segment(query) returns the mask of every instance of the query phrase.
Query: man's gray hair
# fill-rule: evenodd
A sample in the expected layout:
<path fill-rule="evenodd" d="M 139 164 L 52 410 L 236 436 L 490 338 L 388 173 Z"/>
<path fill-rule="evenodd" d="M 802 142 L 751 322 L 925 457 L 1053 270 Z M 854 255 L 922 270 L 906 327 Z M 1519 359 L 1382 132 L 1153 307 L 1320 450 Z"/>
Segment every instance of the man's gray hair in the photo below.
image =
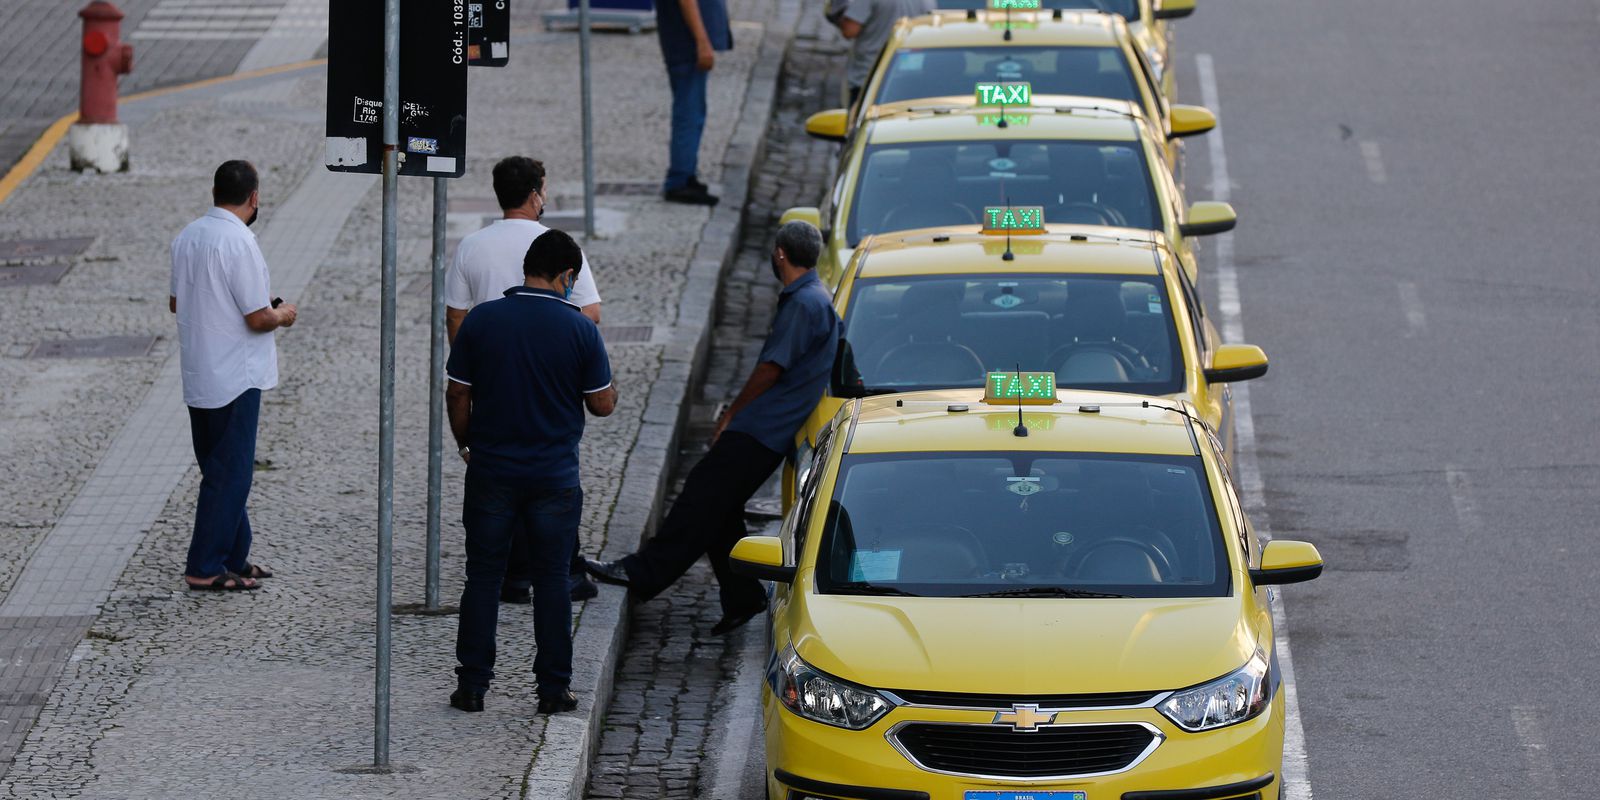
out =
<path fill-rule="evenodd" d="M 797 266 L 809 269 L 816 267 L 824 244 L 822 235 L 816 227 L 808 222 L 796 220 L 788 222 L 778 229 L 775 239 L 776 246 L 785 253 L 789 261 Z"/>

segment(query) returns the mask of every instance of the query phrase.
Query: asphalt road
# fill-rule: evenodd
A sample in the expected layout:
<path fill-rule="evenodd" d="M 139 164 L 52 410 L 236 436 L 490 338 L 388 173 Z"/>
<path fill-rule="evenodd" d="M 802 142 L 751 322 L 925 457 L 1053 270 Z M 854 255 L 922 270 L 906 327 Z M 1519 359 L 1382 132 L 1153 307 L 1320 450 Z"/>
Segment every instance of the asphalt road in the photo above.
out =
<path fill-rule="evenodd" d="M 1553 0 L 1511 4 L 1481 0 L 1231 0 L 1207 3 L 1178 29 L 1176 62 L 1182 99 L 1201 101 L 1200 60 L 1212 60 L 1231 197 L 1242 218 L 1226 265 L 1212 246 L 1201 263 L 1209 276 L 1236 269 L 1245 337 L 1268 350 L 1273 372 L 1249 389 L 1272 534 L 1316 542 L 1330 566 L 1319 582 L 1285 589 L 1312 787 L 1317 796 L 1338 798 L 1581 797 L 1600 744 L 1585 734 L 1600 642 L 1593 574 L 1600 547 L 1594 524 L 1600 505 L 1600 431 L 1591 393 L 1600 382 L 1600 148 L 1600 2 Z M 1189 146 L 1190 199 L 1205 199 L 1216 168 L 1203 138 Z"/>

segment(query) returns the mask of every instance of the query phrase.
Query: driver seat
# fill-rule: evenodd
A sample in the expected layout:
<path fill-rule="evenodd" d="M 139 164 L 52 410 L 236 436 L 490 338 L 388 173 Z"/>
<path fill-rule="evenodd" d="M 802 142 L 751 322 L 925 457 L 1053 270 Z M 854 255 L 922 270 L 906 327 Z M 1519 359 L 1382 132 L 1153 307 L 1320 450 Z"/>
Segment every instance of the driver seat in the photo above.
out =
<path fill-rule="evenodd" d="M 874 381 L 886 384 L 914 384 L 959 385 L 977 381 L 980 386 L 986 374 L 982 360 L 971 348 L 951 340 L 950 332 L 956 329 L 960 319 L 959 304 L 963 287 L 953 282 L 940 281 L 914 284 L 908 288 L 901 299 L 900 318 L 908 340 L 892 347 L 880 358 L 874 371 Z"/>
<path fill-rule="evenodd" d="M 953 146 L 920 146 L 911 149 L 896 192 L 905 201 L 884 213 L 879 226 L 873 231 L 878 233 L 977 223 L 979 219 L 968 207 L 951 199 L 958 191 L 953 163 Z"/>
<path fill-rule="evenodd" d="M 1121 339 L 1127 324 L 1127 315 L 1118 283 L 1104 280 L 1075 280 L 1070 285 L 1061 322 L 1063 344 L 1054 352 L 1048 362 L 1054 365 L 1061 383 L 1124 383 L 1132 380 L 1131 369 L 1140 366 L 1143 360 L 1138 351 Z"/>
<path fill-rule="evenodd" d="M 1097 191 L 1104 179 L 1105 169 L 1101 155 L 1095 147 L 1079 143 L 1063 143 L 1051 147 L 1049 153 L 1051 175 L 1050 202 L 1045 209 L 1045 220 L 1050 223 L 1101 226 L 1111 224 L 1110 217 L 1096 210 L 1100 207 Z"/>

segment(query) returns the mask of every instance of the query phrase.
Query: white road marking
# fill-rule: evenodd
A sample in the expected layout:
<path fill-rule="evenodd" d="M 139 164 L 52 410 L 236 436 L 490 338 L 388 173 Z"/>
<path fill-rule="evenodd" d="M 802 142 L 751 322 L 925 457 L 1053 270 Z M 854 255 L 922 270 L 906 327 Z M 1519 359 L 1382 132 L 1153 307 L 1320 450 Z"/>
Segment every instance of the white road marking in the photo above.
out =
<path fill-rule="evenodd" d="M 1514 729 L 1524 752 L 1531 784 L 1535 790 L 1535 796 L 1542 798 L 1557 798 L 1560 790 L 1557 775 L 1540 720 L 1538 710 L 1530 707 L 1512 707 L 1511 714 Z"/>
<path fill-rule="evenodd" d="M 1445 477 L 1460 531 L 1465 537 L 1480 534 L 1483 530 L 1483 523 L 1477 506 L 1470 476 L 1458 466 L 1451 464 L 1446 466 Z"/>
<path fill-rule="evenodd" d="M 1426 315 L 1418 293 L 1417 285 L 1411 281 L 1399 281 L 1398 290 L 1401 306 L 1408 325 L 1413 333 L 1425 332 L 1427 325 Z"/>
<path fill-rule="evenodd" d="M 1376 184 L 1385 184 L 1387 180 L 1387 174 L 1378 142 L 1367 140 L 1360 142 L 1360 149 L 1365 163 L 1368 176 L 1371 181 Z"/>
<path fill-rule="evenodd" d="M 764 620 L 754 620 L 744 629 L 737 675 L 730 683 L 733 697 L 722 711 L 723 717 L 731 723 L 724 731 L 720 746 L 713 751 L 718 753 L 709 790 L 701 791 L 700 796 L 716 800 L 730 800 L 747 796 L 743 784 L 751 758 L 764 760 L 764 746 L 756 734 L 760 731 L 762 715 L 761 694 L 764 683 L 766 633 Z"/>
<path fill-rule="evenodd" d="M 1303 722 L 1300 712 L 1287 622 L 1281 592 L 1271 592 L 1277 655 L 1282 672 L 1286 719 L 1281 796 L 1287 800 L 1312 800 Z M 1248 385 L 1242 383 L 1233 385 L 1232 400 L 1235 429 L 1235 456 L 1246 507 L 1257 532 L 1263 539 L 1271 539 L 1270 519 L 1264 497 L 1264 484 L 1256 454 L 1255 433 Z M 1238 277 L 1233 255 L 1233 234 L 1225 233 L 1216 237 L 1216 258 L 1213 267 L 1217 276 L 1218 310 L 1223 320 L 1222 330 L 1225 342 L 1243 341 L 1242 320 Z M 1208 154 L 1212 171 L 1213 199 L 1227 203 L 1231 195 L 1231 179 L 1228 172 L 1221 127 L 1210 132 L 1207 137 Z M 1212 56 L 1202 53 L 1195 56 L 1203 105 L 1218 114 L 1220 106 Z"/>

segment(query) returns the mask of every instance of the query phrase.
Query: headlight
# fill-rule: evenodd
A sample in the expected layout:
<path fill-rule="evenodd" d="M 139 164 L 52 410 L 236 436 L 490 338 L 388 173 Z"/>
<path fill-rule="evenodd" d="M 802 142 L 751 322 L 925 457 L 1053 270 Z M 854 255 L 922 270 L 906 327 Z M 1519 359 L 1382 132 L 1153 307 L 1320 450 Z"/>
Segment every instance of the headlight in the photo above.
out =
<path fill-rule="evenodd" d="M 1265 655 L 1258 651 L 1250 661 L 1233 673 L 1206 684 L 1177 692 L 1158 706 L 1161 713 L 1185 730 L 1195 732 L 1219 728 L 1249 720 L 1260 714 L 1265 707 L 1270 696 L 1270 665 Z"/>
<path fill-rule="evenodd" d="M 817 671 L 799 657 L 791 645 L 779 658 L 770 679 L 775 693 L 783 705 L 798 716 L 821 723 L 853 730 L 864 730 L 882 718 L 891 708 L 889 702 L 872 690 L 850 684 Z"/>

